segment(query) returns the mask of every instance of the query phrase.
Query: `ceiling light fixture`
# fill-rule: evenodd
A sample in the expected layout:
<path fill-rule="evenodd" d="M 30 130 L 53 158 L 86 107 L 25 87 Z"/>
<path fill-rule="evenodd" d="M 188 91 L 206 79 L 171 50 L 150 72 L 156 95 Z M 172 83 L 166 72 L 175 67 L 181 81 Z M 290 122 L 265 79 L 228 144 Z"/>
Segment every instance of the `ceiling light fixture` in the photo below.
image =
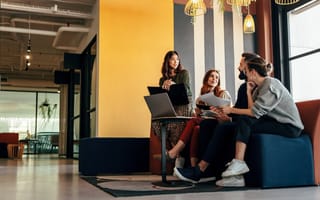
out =
<path fill-rule="evenodd" d="M 31 53 L 31 40 L 29 35 L 29 38 L 27 48 L 27 53 Z"/>
<path fill-rule="evenodd" d="M 294 4 L 300 1 L 301 0 L 275 0 L 275 3 L 279 5 L 289 5 Z"/>
<path fill-rule="evenodd" d="M 250 5 L 252 1 L 257 1 L 255 0 L 226 0 L 226 3 L 230 5 L 239 7 L 240 6 L 248 6 Z"/>
<path fill-rule="evenodd" d="M 206 11 L 206 6 L 203 0 L 188 0 L 188 1 L 185 6 L 184 11 L 185 14 L 192 17 L 191 19 L 191 23 L 194 24 L 196 20 L 196 16 L 203 15 L 205 14 L 207 10 Z"/>
<path fill-rule="evenodd" d="M 245 34 L 246 33 L 254 33 L 255 31 L 255 25 L 253 17 L 250 13 L 250 9 L 248 8 L 251 6 L 247 6 L 248 10 L 248 13 L 244 20 L 243 29 Z"/>

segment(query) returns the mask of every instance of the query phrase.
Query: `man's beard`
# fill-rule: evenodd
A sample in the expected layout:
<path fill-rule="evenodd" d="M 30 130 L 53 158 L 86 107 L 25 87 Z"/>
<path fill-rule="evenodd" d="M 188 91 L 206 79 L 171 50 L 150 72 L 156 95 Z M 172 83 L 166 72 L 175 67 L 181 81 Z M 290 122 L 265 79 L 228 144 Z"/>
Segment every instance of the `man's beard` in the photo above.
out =
<path fill-rule="evenodd" d="M 242 71 L 240 71 L 239 76 L 238 76 L 240 80 L 246 80 L 247 78 L 244 72 Z"/>

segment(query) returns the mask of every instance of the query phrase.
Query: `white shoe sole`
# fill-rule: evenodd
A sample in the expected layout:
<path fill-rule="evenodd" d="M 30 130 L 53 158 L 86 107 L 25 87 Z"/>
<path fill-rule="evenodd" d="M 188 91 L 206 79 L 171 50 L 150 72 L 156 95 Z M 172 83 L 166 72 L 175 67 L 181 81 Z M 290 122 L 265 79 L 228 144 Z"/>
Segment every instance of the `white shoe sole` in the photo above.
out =
<path fill-rule="evenodd" d="M 245 186 L 245 182 L 243 177 L 242 175 L 242 179 L 237 179 L 237 181 L 235 177 L 234 180 L 229 180 L 227 179 L 231 179 L 234 177 L 224 178 L 222 179 L 217 181 L 216 184 L 217 186 L 226 187 L 243 187 Z"/>
<path fill-rule="evenodd" d="M 224 187 L 243 187 L 246 185 L 243 183 L 231 184 L 227 184 L 221 183 L 218 181 L 216 183 L 217 186 Z"/>
<path fill-rule="evenodd" d="M 196 180 L 189 179 L 181 175 L 179 171 L 178 171 L 176 167 L 175 166 L 173 174 L 181 180 L 193 183 L 195 184 L 196 183 L 202 183 L 216 180 L 216 178 L 214 177 L 210 177 L 200 178 L 200 180 L 198 181 L 194 181 Z"/>
<path fill-rule="evenodd" d="M 191 179 L 189 179 L 181 175 L 179 171 L 178 171 L 176 167 L 174 169 L 174 174 L 181 180 L 193 183 L 198 183 L 198 181 L 195 181 Z"/>

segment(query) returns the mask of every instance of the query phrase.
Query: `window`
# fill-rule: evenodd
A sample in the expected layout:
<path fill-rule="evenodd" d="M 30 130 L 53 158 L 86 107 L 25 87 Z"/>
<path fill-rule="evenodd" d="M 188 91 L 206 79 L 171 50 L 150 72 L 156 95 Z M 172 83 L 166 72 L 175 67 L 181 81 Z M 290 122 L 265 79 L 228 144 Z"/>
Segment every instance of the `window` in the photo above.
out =
<path fill-rule="evenodd" d="M 27 92 L 0 91 L 0 111 L 1 115 L 0 120 L 0 132 L 14 132 L 19 133 L 19 139 L 24 139 L 27 135 L 27 131 L 34 135 L 35 127 L 35 123 L 36 101 L 36 97 L 35 93 Z"/>
<path fill-rule="evenodd" d="M 320 19 L 320 0 L 316 1 L 310 1 L 292 10 L 287 13 L 288 19 L 288 30 L 289 62 L 290 82 L 292 95 L 295 101 L 300 101 L 320 98 L 320 90 L 318 90 L 320 69 L 319 62 L 320 64 L 320 26 L 317 25 L 317 20 Z"/>
<path fill-rule="evenodd" d="M 24 139 L 27 135 L 28 131 L 33 137 L 37 137 L 41 133 L 59 133 L 59 103 L 60 95 L 57 93 L 28 92 L 6 91 L 0 91 L 0 111 L 1 115 L 0 120 L 0 132 L 15 132 L 19 133 L 19 139 Z M 38 105 L 35 103 L 38 102 Z"/>

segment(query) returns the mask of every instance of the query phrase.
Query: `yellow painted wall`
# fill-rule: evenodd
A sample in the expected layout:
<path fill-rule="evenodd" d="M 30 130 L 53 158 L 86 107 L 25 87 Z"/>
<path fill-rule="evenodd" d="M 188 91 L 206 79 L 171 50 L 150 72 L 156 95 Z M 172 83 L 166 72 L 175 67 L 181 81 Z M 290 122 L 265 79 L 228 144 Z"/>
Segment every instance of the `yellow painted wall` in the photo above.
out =
<path fill-rule="evenodd" d="M 150 131 L 150 123 L 151 117 L 143 97 L 148 94 L 146 87 L 149 85 L 157 85 L 161 75 L 160 71 L 164 54 L 169 50 L 173 49 L 174 42 L 173 23 L 173 0 L 141 0 L 137 1 L 129 0 L 100 0 L 99 13 L 98 52 L 97 117 L 97 136 L 106 137 L 149 137 Z"/>

